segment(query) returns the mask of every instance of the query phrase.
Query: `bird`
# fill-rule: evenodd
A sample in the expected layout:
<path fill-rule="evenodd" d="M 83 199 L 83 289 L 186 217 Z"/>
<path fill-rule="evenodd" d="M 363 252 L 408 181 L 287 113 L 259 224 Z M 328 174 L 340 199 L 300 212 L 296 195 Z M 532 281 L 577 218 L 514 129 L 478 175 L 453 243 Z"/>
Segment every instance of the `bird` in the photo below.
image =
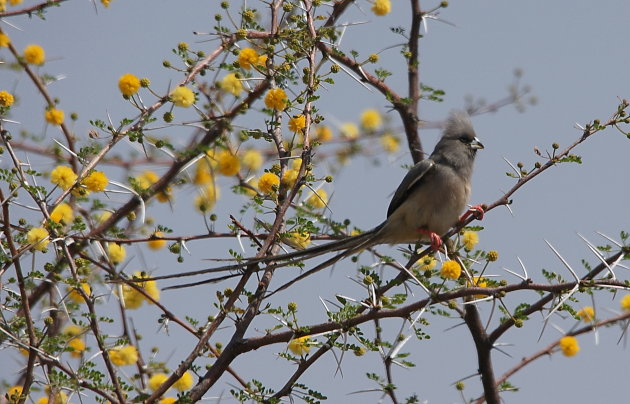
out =
<path fill-rule="evenodd" d="M 227 271 L 241 268 L 254 264 L 274 262 L 292 262 L 309 259 L 329 252 L 342 251 L 324 264 L 329 265 L 343 258 L 378 244 L 409 244 L 428 240 L 434 250 L 440 249 L 441 236 L 460 221 L 460 215 L 467 205 L 471 192 L 471 182 L 474 162 L 477 151 L 485 147 L 477 137 L 467 112 L 457 110 L 451 112 L 444 126 L 443 133 L 430 156 L 414 165 L 407 173 L 396 190 L 388 207 L 386 220 L 372 229 L 357 235 L 289 253 L 259 258 L 246 258 L 237 264 L 190 272 L 185 275 L 198 275 L 203 273 Z M 475 211 L 482 216 L 483 212 L 481 207 L 475 205 L 469 212 Z M 173 276 L 168 275 L 152 278 L 165 279 Z"/>

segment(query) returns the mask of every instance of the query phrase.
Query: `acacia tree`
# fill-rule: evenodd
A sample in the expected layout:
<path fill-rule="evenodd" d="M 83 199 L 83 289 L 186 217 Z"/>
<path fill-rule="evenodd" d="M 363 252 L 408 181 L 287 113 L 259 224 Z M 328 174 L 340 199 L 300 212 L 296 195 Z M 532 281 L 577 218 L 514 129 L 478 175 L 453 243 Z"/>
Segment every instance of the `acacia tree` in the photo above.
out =
<path fill-rule="evenodd" d="M 255 4 L 223 1 L 213 21 L 212 40 L 194 47 L 182 42 L 172 51 L 177 59 L 163 62 L 172 83 L 166 92 L 163 84 L 128 73 L 119 78 L 119 91 L 134 113 L 124 117 L 91 118 L 92 129 L 85 137 L 72 129 L 79 117 L 61 108 L 71 103 L 55 98 L 44 49 L 35 43 L 19 50 L 20 34 L 0 26 L 0 58 L 16 72 L 2 72 L 27 78 L 47 107 L 32 118 L 47 122 L 46 133 L 62 133 L 63 142 L 31 134 L 10 117 L 21 106 L 11 88 L 0 89 L 2 244 L 0 339 L 5 359 L 14 353 L 22 365 L 6 376 L 5 402 L 32 402 L 193 402 L 225 392 L 240 402 L 323 401 L 331 392 L 311 386 L 303 375 L 314 368 L 331 366 L 324 358 L 334 357 L 336 370 L 343 370 L 348 351 L 363 361 L 376 356 L 382 365 L 366 374 L 381 395 L 392 402 L 418 402 L 418 395 L 400 396 L 393 366 L 411 367 L 416 360 L 407 350 L 437 332 L 429 321 L 444 315 L 463 319 L 478 355 L 474 392 L 464 395 L 464 381 L 453 380 L 464 402 L 499 403 L 502 392 L 514 389 L 509 377 L 539 357 L 560 352 L 571 357 L 580 351 L 576 337 L 630 318 L 630 294 L 619 299 L 623 313 L 608 317 L 578 302 L 580 296 L 626 289 L 628 283 L 614 271 L 629 255 L 626 233 L 602 247 L 586 242 L 597 258 L 583 263 L 587 273 L 579 275 L 551 245 L 569 275 L 543 270 L 542 276 L 510 271 L 512 277 L 491 278 L 485 274 L 497 268 L 498 252 L 475 249 L 480 228 L 473 214 L 443 236 L 447 248 L 437 253 L 425 246 L 378 246 L 338 264 L 362 293 L 349 298 L 341 284 L 320 300 L 326 310 L 304 317 L 295 300 L 317 273 L 331 270 L 332 261 L 247 261 L 243 257 L 272 257 L 291 249 L 307 248 L 312 241 L 338 239 L 360 232 L 348 219 L 339 221 L 329 214 L 327 186 L 341 167 L 375 151 L 396 152 L 403 143 L 408 149 L 407 165 L 424 159 L 423 129 L 440 122 L 421 122 L 420 102 L 441 102 L 444 93 L 421 82 L 419 49 L 423 23 L 449 4 L 443 2 L 424 10 L 418 0 L 409 1 L 410 25 L 391 30 L 405 40 L 398 48 L 406 70 L 390 72 L 379 66 L 379 50 L 364 55 L 344 47 L 342 16 L 355 4 L 378 17 L 391 12 L 391 1 L 274 0 Z M 607 120 L 592 120 L 572 144 L 536 151 L 539 159 L 530 166 L 511 164 L 514 186 L 498 199 L 483 205 L 486 216 L 509 204 L 527 184 L 558 165 L 581 161 L 574 150 L 608 127 L 624 132 L 628 102 L 622 100 Z M 500 374 L 492 366 L 499 338 L 510 330 L 526 326 L 531 315 L 541 313 L 546 321 L 561 311 L 583 323 Z M 335 90 L 338 76 L 351 76 L 356 84 L 377 92 L 393 112 L 386 121 L 379 110 L 365 110 L 358 124 L 343 124 L 335 136 L 320 106 L 321 93 Z M 178 216 L 191 205 L 172 204 L 190 195 L 205 230 L 191 234 L 152 218 L 164 203 Z M 30 4 L 0 1 L 0 18 L 63 12 L 63 0 Z M 523 108 L 528 89 L 519 85 L 518 78 L 509 96 L 490 105 L 467 105 L 471 116 L 511 105 Z M 212 296 L 213 305 L 196 311 L 164 303 L 160 293 L 167 285 L 182 303 L 197 298 L 193 293 Z M 173 260 L 155 269 L 128 258 L 126 251 L 156 251 L 167 247 Z M 265 371 L 248 378 L 248 367 L 261 349 L 286 361 L 265 360 L 265 369 L 289 369 L 282 379 Z M 136 311 L 150 308 L 162 340 L 135 326 Z M 185 351 L 170 359 L 157 346 L 163 343 L 179 346 L 186 339 Z M 185 252 L 201 243 L 206 261 L 191 262 Z M 406 75 L 407 89 L 392 89 L 387 80 L 390 75 Z M 218 211 L 231 214 L 227 229 L 219 228 Z M 120 157 L 127 144 L 142 152 Z M 168 134 L 175 129 L 187 135 L 176 141 Z M 535 291 L 524 296 L 511 297 L 516 291 Z M 237 194 L 228 207 L 220 203 Z M 110 7 L 109 0 L 102 0 L 98 7 Z"/>

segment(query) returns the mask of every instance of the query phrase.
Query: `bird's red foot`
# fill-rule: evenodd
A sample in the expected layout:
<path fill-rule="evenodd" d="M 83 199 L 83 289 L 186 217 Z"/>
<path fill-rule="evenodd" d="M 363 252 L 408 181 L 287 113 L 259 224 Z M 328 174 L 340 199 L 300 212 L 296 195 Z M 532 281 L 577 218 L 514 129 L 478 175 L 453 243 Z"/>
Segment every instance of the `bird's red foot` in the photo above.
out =
<path fill-rule="evenodd" d="M 485 211 L 483 205 L 479 204 L 477 205 L 472 206 L 460 217 L 460 222 L 464 222 L 469 216 L 474 215 L 475 219 L 480 220 L 482 220 L 484 216 Z"/>
<path fill-rule="evenodd" d="M 433 251 L 438 251 L 442 245 L 442 241 L 441 237 L 437 234 L 428 230 L 421 228 L 417 230 L 420 231 L 418 232 L 428 237 L 430 240 L 431 247 Z"/>

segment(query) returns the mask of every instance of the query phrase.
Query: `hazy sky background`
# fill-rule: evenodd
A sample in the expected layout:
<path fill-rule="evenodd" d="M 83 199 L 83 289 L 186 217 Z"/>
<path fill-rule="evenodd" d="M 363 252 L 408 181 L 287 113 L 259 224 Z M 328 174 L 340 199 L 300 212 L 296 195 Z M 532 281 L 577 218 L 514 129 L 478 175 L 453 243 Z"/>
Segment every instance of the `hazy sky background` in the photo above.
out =
<path fill-rule="evenodd" d="M 513 107 L 472 118 L 477 132 L 487 148 L 477 156 L 472 203 L 493 202 L 515 182 L 504 173 L 511 170 L 503 158 L 530 166 L 538 159 L 532 149 L 550 150 L 554 141 L 563 148 L 581 135 L 575 126 L 598 118 L 604 122 L 615 110 L 620 98 L 629 97 L 627 39 L 630 4 L 626 1 L 485 1 L 453 1 L 439 16 L 450 24 L 430 20 L 421 47 L 421 82 L 446 91 L 445 103 L 421 103 L 420 117 L 428 121 L 442 120 L 452 108 L 462 108 L 467 94 L 491 102 L 505 97 L 516 67 L 524 71 L 522 82 L 531 85 L 539 103 L 520 114 Z M 134 111 L 120 97 L 116 81 L 127 71 L 151 79 L 154 90 L 164 92 L 182 78 L 162 67 L 162 59 L 176 60 L 170 51 L 179 41 L 188 41 L 193 49 L 212 50 L 217 44 L 191 32 L 211 32 L 219 1 L 113 0 L 111 9 L 94 8 L 91 2 L 72 0 L 47 12 L 45 21 L 23 17 L 7 19 L 23 31 L 2 24 L 19 50 L 31 42 L 44 46 L 48 61 L 41 71 L 67 77 L 49 87 L 65 111 L 77 111 L 80 118 L 74 129 L 83 137 L 90 128 L 88 119 L 106 119 L 108 112 L 117 120 Z M 478 248 L 499 250 L 500 259 L 490 272 L 513 283 L 518 280 L 500 268 L 519 270 L 517 256 L 525 262 L 532 278 L 542 282 L 541 267 L 570 276 L 543 241 L 549 240 L 582 275 L 581 258 L 597 263 L 577 234 L 581 233 L 597 244 L 607 243 L 594 232 L 600 231 L 618 239 L 619 230 L 628 230 L 628 140 L 615 130 L 606 130 L 575 150 L 585 163 L 561 165 L 536 178 L 514 196 L 513 215 L 505 208 L 486 214 Z M 626 402 L 625 386 L 630 365 L 619 327 L 599 331 L 599 344 L 592 334 L 579 337 L 581 352 L 571 359 L 558 354 L 537 361 L 510 379 L 522 392 L 502 395 L 506 403 Z M 477 371 L 474 346 L 465 326 L 445 331 L 461 321 L 429 317 L 431 341 L 411 341 L 406 347 L 417 367 L 409 370 L 395 369 L 400 399 L 414 393 L 430 403 L 461 403 L 452 383 Z M 358 227 L 371 228 L 384 218 L 390 197 L 411 159 L 403 149 L 395 158 L 384 156 L 376 167 L 370 159 L 355 159 L 325 189 L 335 193 L 330 205 L 333 219 L 350 218 Z M 339 373 L 331 355 L 307 373 L 301 381 L 328 394 L 330 403 L 378 402 L 378 393 L 347 394 L 376 387 L 363 376 L 367 370 L 385 374 L 376 352 L 366 361 L 346 354 Z M 348 261 L 305 281 L 295 291 L 276 296 L 275 304 L 298 301 L 302 325 L 327 321 L 318 297 L 333 299 L 336 293 L 361 298 L 364 291 L 346 278 L 355 274 L 354 265 Z M 340 22 L 374 22 L 347 29 L 341 48 L 368 54 L 402 42 L 388 27 L 409 25 L 408 2 L 393 0 L 393 13 L 383 18 L 374 17 L 366 0 L 358 3 Z M 330 124 L 357 120 L 361 111 L 372 106 L 385 112 L 388 104 L 377 92 L 369 92 L 341 73 L 336 78 L 338 84 L 317 105 Z M 538 342 L 543 323 L 537 314 L 520 329 L 512 329 L 500 341 L 511 345 L 502 347 L 511 357 L 494 352 L 497 377 L 524 357 L 543 348 L 562 334 L 550 326 Z M 128 269 L 149 269 L 158 275 L 199 268 L 198 258 L 207 258 L 239 246 L 233 241 L 191 243 L 192 256 L 181 266 L 170 253 L 141 254 L 137 249 Z M 144 331 L 143 348 L 160 345 L 159 359 L 175 366 L 194 341 L 171 326 L 172 337 L 156 336 L 158 311 L 148 306 L 133 314 L 136 326 Z M 0 69 L 0 89 L 14 89 L 21 99 L 12 117 L 36 134 L 44 133 L 42 114 L 45 105 L 25 76 Z M 272 356 L 284 347 L 273 346 L 234 361 L 234 367 L 244 378 L 259 378 L 271 388 L 280 388 L 294 367 Z M 185 188 L 175 199 L 175 216 L 167 206 L 153 204 L 150 214 L 182 235 L 200 233 L 206 230 L 191 206 L 192 188 Z M 227 284 L 163 293 L 162 301 L 181 316 L 192 313 L 200 319 L 216 311 L 210 304 L 215 290 L 233 285 Z M 404 89 L 405 73 L 397 47 L 380 53 L 380 64 L 395 72 L 387 81 L 395 88 Z M 243 197 L 228 197 L 230 182 L 224 178 L 220 182 L 225 198 L 219 201 L 217 230 L 224 231 L 228 215 L 242 205 Z M 5 350 L 0 354 L 1 376 L 13 381 L 11 374 L 19 368 L 21 359 Z M 600 291 L 593 301 L 602 318 L 619 309 L 619 303 Z M 207 396 L 224 396 L 224 402 L 232 402 L 228 392 L 233 381 L 226 376 Z M 426 152 L 431 150 L 439 134 L 435 129 L 420 132 Z M 466 398 L 476 397 L 482 389 L 479 382 L 467 380 Z M 535 300 L 533 292 L 519 292 L 510 302 Z M 393 338 L 402 322 L 395 320 L 384 323 Z M 553 321 L 567 331 L 575 322 L 558 318 Z M 45 136 L 62 139 L 58 129 L 47 127 Z M 259 335 L 268 324 L 254 326 L 247 335 Z M 50 162 L 30 158 L 38 168 L 50 167 Z M 485 316 L 490 311 L 490 303 L 479 305 Z M 175 138 L 187 130 L 163 133 Z M 398 126 L 398 115 L 389 112 L 390 119 Z M 423 9 L 431 8 L 438 2 L 423 2 Z M 617 271 L 619 278 L 629 279 L 625 270 Z M 414 290 L 418 298 L 426 297 L 421 290 Z M 175 110 L 177 119 L 186 115 L 180 110 Z M 1 57 L 8 58 L 7 50 L 0 50 Z M 107 172 L 115 177 L 116 170 L 108 167 Z M 584 295 L 582 304 L 593 305 Z M 323 165 L 318 174 L 327 175 Z"/>

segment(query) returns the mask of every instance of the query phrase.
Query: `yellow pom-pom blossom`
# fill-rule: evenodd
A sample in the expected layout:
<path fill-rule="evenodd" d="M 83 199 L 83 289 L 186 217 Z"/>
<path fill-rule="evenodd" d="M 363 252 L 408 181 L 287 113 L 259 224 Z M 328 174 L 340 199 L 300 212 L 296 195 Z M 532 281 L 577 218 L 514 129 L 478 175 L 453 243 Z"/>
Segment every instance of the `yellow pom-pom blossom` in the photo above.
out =
<path fill-rule="evenodd" d="M 10 387 L 7 391 L 6 395 L 8 398 L 8 403 L 18 403 L 23 390 L 22 386 L 15 385 L 15 386 Z"/>
<path fill-rule="evenodd" d="M 69 404 L 68 400 L 68 396 L 63 392 L 61 391 L 57 391 L 59 392 L 54 393 L 52 404 Z M 36 401 L 36 404 L 48 404 L 50 403 L 48 395 L 44 397 L 42 397 Z M 47 392 L 45 393 L 50 394 L 49 392 L 50 388 L 48 387 L 46 388 Z"/>
<path fill-rule="evenodd" d="M 140 79 L 132 74 L 128 73 L 123 75 L 119 78 L 118 85 L 120 91 L 123 95 L 128 97 L 133 95 L 137 93 L 140 87 Z"/>
<path fill-rule="evenodd" d="M 216 155 L 217 169 L 219 173 L 225 176 L 234 176 L 239 172 L 240 168 L 240 162 L 237 156 L 236 156 L 227 150 L 223 150 Z"/>
<path fill-rule="evenodd" d="M 127 345 L 122 347 L 109 350 L 109 355 L 111 360 L 114 365 L 120 366 L 131 365 L 136 363 L 138 359 L 138 353 L 136 347 L 131 345 Z"/>
<path fill-rule="evenodd" d="M 375 109 L 367 109 L 361 114 L 360 119 L 360 123 L 362 128 L 368 131 L 374 131 L 380 128 L 382 124 L 382 119 L 380 113 Z"/>
<path fill-rule="evenodd" d="M 1 32 L 0 33 L 0 47 L 8 47 L 9 43 L 11 42 L 9 36 Z"/>
<path fill-rule="evenodd" d="M 422 271 L 432 270 L 436 266 L 437 262 L 437 261 L 434 257 L 430 256 L 424 256 L 424 257 L 420 259 L 417 263 L 418 265 L 418 269 Z"/>
<path fill-rule="evenodd" d="M 276 88 L 269 90 L 265 96 L 264 100 L 266 107 L 272 109 L 281 110 L 281 111 L 285 109 L 287 105 L 287 98 L 286 94 L 284 90 L 280 88 Z"/>
<path fill-rule="evenodd" d="M 74 288 L 69 291 L 68 296 L 73 302 L 80 304 L 85 302 L 82 296 L 76 288 Z M 80 286 L 83 291 L 87 296 L 91 296 L 91 288 L 89 284 L 87 283 L 81 283 Z"/>
<path fill-rule="evenodd" d="M 51 171 L 50 178 L 51 183 L 57 185 L 65 190 L 69 189 L 74 184 L 78 177 L 70 167 L 64 166 L 57 166 Z"/>
<path fill-rule="evenodd" d="M 67 347 L 72 349 L 69 352 L 70 355 L 75 358 L 80 358 L 82 354 L 82 352 L 84 352 L 86 348 L 84 341 L 78 338 L 74 338 L 67 342 Z"/>
<path fill-rule="evenodd" d="M 288 345 L 288 349 L 295 355 L 302 356 L 310 352 L 310 348 L 309 344 L 310 340 L 308 336 L 304 336 L 291 340 Z"/>
<path fill-rule="evenodd" d="M 50 108 L 46 110 L 44 115 L 45 119 L 49 124 L 57 126 L 63 124 L 65 117 L 64 111 L 59 109 L 54 108 Z"/>
<path fill-rule="evenodd" d="M 578 342 L 576 338 L 571 336 L 565 336 L 559 340 L 558 344 L 562 352 L 565 356 L 570 357 L 575 356 L 579 352 L 580 348 Z"/>
<path fill-rule="evenodd" d="M 375 15 L 380 16 L 384 16 L 390 13 L 391 11 L 391 4 L 390 0 L 374 0 L 374 1 L 373 5 L 371 9 Z"/>
<path fill-rule="evenodd" d="M 467 251 L 471 251 L 479 241 L 478 233 L 473 231 L 465 231 L 463 234 L 462 238 L 462 242 L 464 246 L 464 247 Z"/>
<path fill-rule="evenodd" d="M 252 171 L 256 171 L 260 169 L 264 161 L 262 154 L 258 150 L 250 149 L 245 151 L 242 157 L 242 164 L 247 168 Z"/>
<path fill-rule="evenodd" d="M 220 191 L 217 185 L 213 183 L 209 183 L 206 187 L 204 187 L 196 197 L 194 201 L 194 204 L 197 210 L 202 214 L 212 210 L 220 196 Z"/>
<path fill-rule="evenodd" d="M 239 53 L 237 61 L 240 67 L 244 69 L 249 70 L 253 67 L 251 66 L 259 64 L 259 56 L 256 50 L 251 48 L 243 48 Z"/>
<path fill-rule="evenodd" d="M 169 97 L 175 106 L 188 108 L 195 102 L 195 97 L 194 93 L 190 88 L 183 86 L 179 86 L 171 92 Z"/>
<path fill-rule="evenodd" d="M 42 65 L 45 61 L 45 52 L 41 46 L 34 44 L 32 44 L 25 47 L 23 51 L 23 56 L 26 63 L 36 65 Z"/>
<path fill-rule="evenodd" d="M 266 194 L 270 194 L 274 192 L 273 186 L 278 187 L 280 183 L 280 179 L 277 175 L 270 172 L 267 172 L 262 175 L 258 181 L 258 187 L 260 191 Z"/>
<path fill-rule="evenodd" d="M 49 238 L 49 234 L 47 230 L 41 227 L 35 227 L 28 231 L 26 238 L 28 243 L 32 245 L 32 249 L 41 251 L 45 250 L 50 241 Z"/>
<path fill-rule="evenodd" d="M 312 208 L 319 209 L 323 208 L 327 205 L 328 201 L 328 195 L 326 191 L 322 189 L 320 189 L 311 194 L 306 200 L 306 204 Z"/>
<path fill-rule="evenodd" d="M 620 306 L 622 309 L 623 310 L 627 312 L 630 312 L 630 294 L 626 294 L 621 300 L 620 302 Z"/>
<path fill-rule="evenodd" d="M 309 233 L 303 232 L 292 232 L 288 234 L 286 242 L 293 247 L 297 249 L 305 249 L 311 242 L 311 238 Z"/>
<path fill-rule="evenodd" d="M 485 278 L 477 276 L 473 276 L 473 282 L 474 282 L 472 286 L 479 287 L 484 287 L 482 288 L 488 287 L 487 281 Z M 484 298 L 488 296 L 485 294 L 478 294 L 473 296 L 476 298 Z"/>
<path fill-rule="evenodd" d="M 400 139 L 393 135 L 388 133 L 388 134 L 383 135 L 380 139 L 381 146 L 382 146 L 385 151 L 389 153 L 393 153 L 397 152 L 400 146 Z"/>
<path fill-rule="evenodd" d="M 306 119 L 304 115 L 300 114 L 293 117 L 289 120 L 288 125 L 290 131 L 295 132 L 299 132 L 303 130 L 306 126 Z"/>
<path fill-rule="evenodd" d="M 458 279 L 461 274 L 461 267 L 458 261 L 450 260 L 443 263 L 441 270 L 441 277 L 449 279 Z"/>
<path fill-rule="evenodd" d="M 151 390 L 151 391 L 155 391 L 168 379 L 168 375 L 164 373 L 155 373 L 149 378 L 148 385 Z"/>
<path fill-rule="evenodd" d="M 340 131 L 341 136 L 347 139 L 352 140 L 357 139 L 359 135 L 359 129 L 356 124 L 349 122 L 347 123 L 341 124 Z"/>
<path fill-rule="evenodd" d="M 74 337 L 80 335 L 83 331 L 83 329 L 76 325 L 72 324 L 67 326 L 63 329 L 63 333 L 64 335 Z"/>
<path fill-rule="evenodd" d="M 235 73 L 230 73 L 224 77 L 218 84 L 220 89 L 224 91 L 232 94 L 235 96 L 239 96 L 242 91 L 243 91 L 243 87 L 242 83 Z"/>
<path fill-rule="evenodd" d="M 323 143 L 332 140 L 333 136 L 333 133 L 331 129 L 327 126 L 317 126 L 315 130 L 315 140 L 316 140 Z"/>
<path fill-rule="evenodd" d="M 159 176 L 153 171 L 147 170 L 135 179 L 137 184 L 142 190 L 146 190 L 152 185 L 159 180 Z M 155 195 L 156 199 L 160 202 L 166 202 L 170 200 L 172 196 L 172 189 L 169 185 L 164 190 L 159 192 Z"/>
<path fill-rule="evenodd" d="M 109 8 L 110 6 L 110 0 L 100 0 L 102 4 L 105 8 Z"/>
<path fill-rule="evenodd" d="M 9 0 L 9 4 L 12 6 L 18 5 L 22 3 L 23 0 Z"/>
<path fill-rule="evenodd" d="M 122 291 L 123 295 L 122 298 L 126 309 L 137 309 L 146 301 L 151 304 L 154 303 L 134 288 L 126 284 L 122 286 Z M 160 295 L 160 291 L 157 286 L 157 282 L 153 280 L 141 282 L 135 282 L 135 285 L 143 289 L 149 297 L 159 302 Z M 136 279 L 149 278 L 148 274 L 138 271 L 134 271 L 133 276 Z"/>
<path fill-rule="evenodd" d="M 108 184 L 108 178 L 103 172 L 99 171 L 94 171 L 91 173 L 82 180 L 81 184 L 85 186 L 89 191 L 94 192 L 100 192 L 104 190 Z"/>
<path fill-rule="evenodd" d="M 293 187 L 294 186 L 299 174 L 299 171 L 295 169 L 288 169 L 290 170 L 286 170 L 282 176 L 281 180 L 282 184 L 289 188 Z"/>
<path fill-rule="evenodd" d="M 179 399 L 172 397 L 164 397 L 166 398 L 162 398 L 159 402 L 159 404 L 173 404 Z"/>
<path fill-rule="evenodd" d="M 108 243 L 107 247 L 109 259 L 113 262 L 111 263 L 117 264 L 123 261 L 125 261 L 124 260 L 126 256 L 126 252 L 125 248 L 121 245 L 116 243 Z"/>
<path fill-rule="evenodd" d="M 579 318 L 584 322 L 586 323 L 590 323 L 594 321 L 595 317 L 595 312 L 593 307 L 589 306 L 585 306 L 576 313 Z"/>
<path fill-rule="evenodd" d="M 194 380 L 192 374 L 188 371 L 186 371 L 173 385 L 173 387 L 179 391 L 184 391 L 189 389 L 192 387 Z"/>
<path fill-rule="evenodd" d="M 210 160 L 207 158 L 202 158 L 197 162 L 195 169 L 195 174 L 193 180 L 194 184 L 199 185 L 204 185 L 213 182 L 214 180 L 212 171 L 214 167 L 214 164 L 210 164 Z"/>
<path fill-rule="evenodd" d="M 71 206 L 67 203 L 61 203 L 55 207 L 50 214 L 50 218 L 56 223 L 60 223 L 63 221 L 66 225 L 72 222 L 74 217 L 73 210 Z"/>
<path fill-rule="evenodd" d="M 0 107 L 10 107 L 14 102 L 14 98 L 12 94 L 8 92 L 3 90 L 4 91 L 0 91 Z"/>
<path fill-rule="evenodd" d="M 166 243 L 167 243 L 166 240 L 154 239 L 152 239 L 147 242 L 148 247 L 153 250 L 159 250 L 165 247 Z M 158 231 L 153 234 L 154 237 L 158 237 L 159 238 L 164 237 L 164 233 Z"/>

